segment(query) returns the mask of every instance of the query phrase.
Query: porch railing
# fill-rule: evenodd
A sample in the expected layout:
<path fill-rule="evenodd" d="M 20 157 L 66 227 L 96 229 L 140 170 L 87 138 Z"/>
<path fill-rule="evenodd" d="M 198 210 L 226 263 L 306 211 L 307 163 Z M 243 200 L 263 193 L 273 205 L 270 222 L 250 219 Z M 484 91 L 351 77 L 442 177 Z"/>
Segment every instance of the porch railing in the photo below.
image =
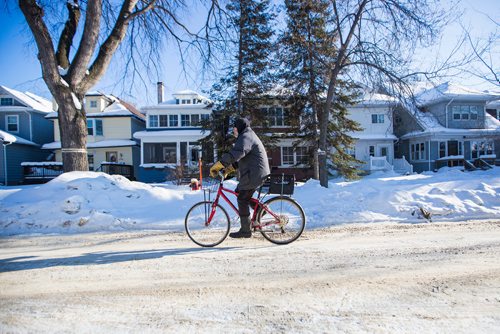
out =
<path fill-rule="evenodd" d="M 412 174 L 413 172 L 413 165 L 408 162 L 405 158 L 405 156 L 404 155 L 401 159 L 395 158 L 393 164 L 394 168 L 394 172 L 395 171 L 402 174 Z"/>
<path fill-rule="evenodd" d="M 63 167 L 62 163 L 58 162 L 22 162 L 21 165 L 23 169 L 23 183 L 27 184 L 32 183 L 43 183 L 55 178 L 63 173 Z"/>
<path fill-rule="evenodd" d="M 96 171 L 101 171 L 108 174 L 113 175 L 121 175 L 129 179 L 130 180 L 135 180 L 134 173 L 134 169 L 132 165 L 128 165 L 124 164 L 109 162 L 102 162 L 101 165 Z"/>
<path fill-rule="evenodd" d="M 372 171 L 379 171 L 383 170 L 384 171 L 388 171 L 393 170 L 393 166 L 388 162 L 385 156 L 381 157 L 376 157 L 370 156 L 369 165 L 369 170 Z"/>

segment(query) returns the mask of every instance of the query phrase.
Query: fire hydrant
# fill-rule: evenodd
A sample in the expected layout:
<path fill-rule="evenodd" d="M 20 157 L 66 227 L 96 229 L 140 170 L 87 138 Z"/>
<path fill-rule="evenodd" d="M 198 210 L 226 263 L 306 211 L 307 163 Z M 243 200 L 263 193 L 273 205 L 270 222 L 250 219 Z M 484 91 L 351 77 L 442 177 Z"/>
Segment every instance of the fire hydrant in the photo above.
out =
<path fill-rule="evenodd" d="M 200 190 L 200 186 L 199 182 L 196 178 L 192 178 L 190 183 L 190 187 L 192 191 L 199 190 Z"/>

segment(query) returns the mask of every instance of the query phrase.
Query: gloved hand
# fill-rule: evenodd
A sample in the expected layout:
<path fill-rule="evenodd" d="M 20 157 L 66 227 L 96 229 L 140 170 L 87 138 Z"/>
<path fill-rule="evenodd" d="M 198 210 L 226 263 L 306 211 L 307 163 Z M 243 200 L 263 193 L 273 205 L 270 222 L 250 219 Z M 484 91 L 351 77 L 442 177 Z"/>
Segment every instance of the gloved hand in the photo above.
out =
<path fill-rule="evenodd" d="M 225 168 L 224 173 L 224 177 L 225 179 L 232 173 L 236 171 L 236 169 L 232 166 L 234 165 L 229 165 L 229 166 Z"/>
<path fill-rule="evenodd" d="M 224 169 L 224 165 L 219 161 L 215 162 L 217 163 L 212 164 L 214 165 L 210 168 L 210 176 L 213 178 L 215 178 L 220 170 Z"/>

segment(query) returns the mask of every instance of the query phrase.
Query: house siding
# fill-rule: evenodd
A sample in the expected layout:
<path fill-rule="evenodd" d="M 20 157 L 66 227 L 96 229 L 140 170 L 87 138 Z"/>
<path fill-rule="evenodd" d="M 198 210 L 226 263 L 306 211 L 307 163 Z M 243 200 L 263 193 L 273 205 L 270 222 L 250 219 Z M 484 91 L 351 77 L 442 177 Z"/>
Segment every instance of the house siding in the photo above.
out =
<path fill-rule="evenodd" d="M 418 131 L 423 131 L 423 128 L 418 125 L 418 124 L 406 109 L 398 108 L 395 110 L 394 133 L 397 137 L 401 137 L 403 135 L 407 133 Z"/>
<path fill-rule="evenodd" d="M 21 165 L 22 162 L 31 161 L 45 161 L 49 153 L 50 152 L 42 151 L 37 147 L 27 145 L 13 144 L 7 146 L 6 150 L 7 156 L 7 179 L 9 185 L 14 185 L 22 183 L 23 179 L 23 169 Z M 0 144 L 0 183 L 4 183 L 5 178 L 4 159 L 4 146 Z"/>
<path fill-rule="evenodd" d="M 440 125 L 444 127 L 460 129 L 475 129 L 484 128 L 485 122 L 485 102 L 481 102 L 464 100 L 450 100 L 451 101 L 437 103 L 424 108 L 423 107 L 424 111 L 431 112 L 436 118 Z M 452 110 L 453 106 L 462 106 L 460 105 L 475 106 L 479 108 L 478 116 L 477 120 L 454 120 Z M 447 123 L 446 118 L 448 121 Z"/>
<path fill-rule="evenodd" d="M 33 126 L 35 131 L 33 131 L 33 140 L 34 142 L 42 145 L 43 144 L 51 142 L 54 140 L 54 132 L 53 128 L 54 124 L 51 120 L 46 119 L 44 114 L 33 113 L 32 116 Z"/>
<path fill-rule="evenodd" d="M 0 129 L 7 131 L 7 115 L 17 115 L 19 120 L 18 127 L 18 132 L 8 132 L 14 134 L 19 137 L 32 141 L 32 138 L 30 138 L 30 130 L 29 113 L 25 112 L 15 111 L 2 110 L 0 118 Z"/>

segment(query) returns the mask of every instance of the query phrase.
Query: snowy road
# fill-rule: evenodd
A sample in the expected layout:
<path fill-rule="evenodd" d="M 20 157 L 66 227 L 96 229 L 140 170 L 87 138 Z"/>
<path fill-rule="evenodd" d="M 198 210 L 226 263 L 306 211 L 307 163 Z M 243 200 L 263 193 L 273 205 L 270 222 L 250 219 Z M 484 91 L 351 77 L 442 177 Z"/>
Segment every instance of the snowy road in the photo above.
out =
<path fill-rule="evenodd" d="M 0 332 L 39 332 L 195 333 L 199 332 L 252 333 L 385 332 L 500 333 L 500 221 L 407 225 L 383 224 L 338 226 L 327 230 L 307 231 L 296 243 L 286 246 L 275 246 L 260 238 L 248 240 L 228 240 L 216 249 L 197 248 L 185 235 L 154 232 L 134 232 L 56 236 L 35 236 L 4 237 L 0 239 Z"/>

